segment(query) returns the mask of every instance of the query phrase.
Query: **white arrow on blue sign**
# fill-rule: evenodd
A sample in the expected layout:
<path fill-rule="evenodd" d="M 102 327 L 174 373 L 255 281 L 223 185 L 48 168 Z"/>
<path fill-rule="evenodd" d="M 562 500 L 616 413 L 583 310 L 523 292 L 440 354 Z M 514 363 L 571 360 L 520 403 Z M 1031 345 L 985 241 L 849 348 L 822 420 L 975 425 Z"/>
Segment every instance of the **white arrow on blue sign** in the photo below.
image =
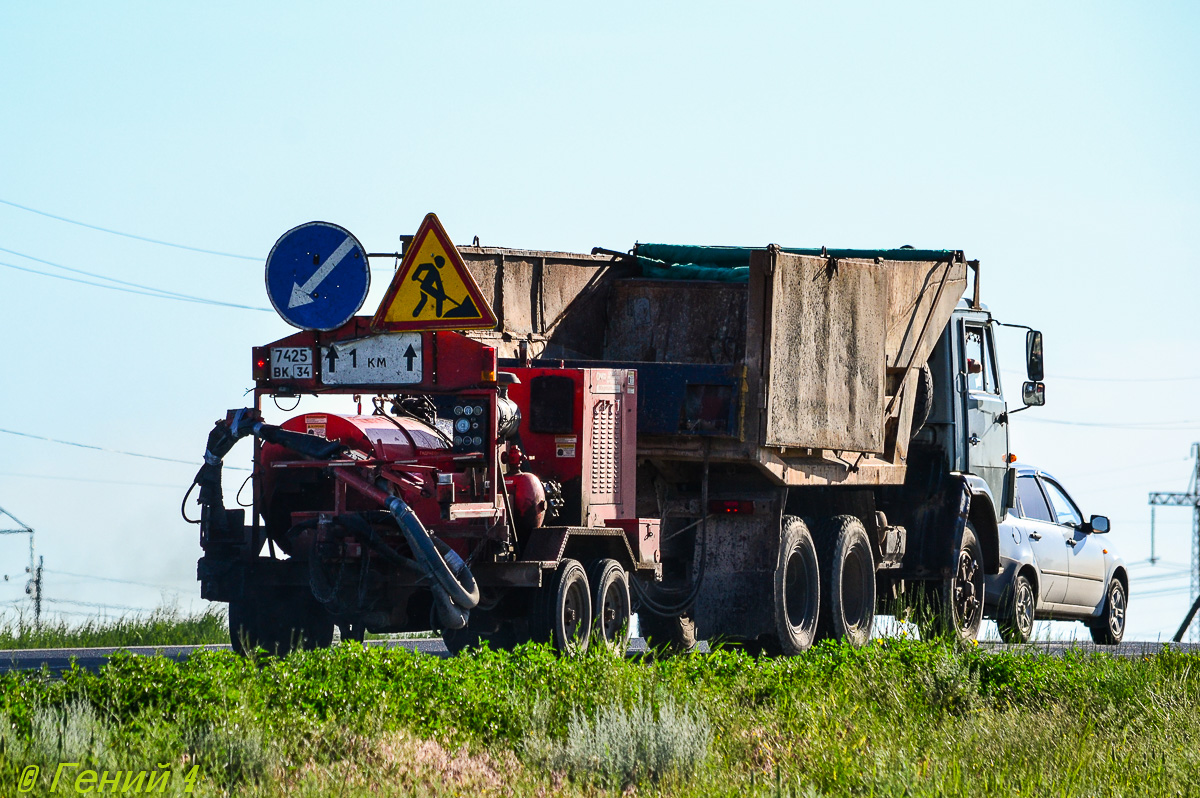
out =
<path fill-rule="evenodd" d="M 315 221 L 298 226 L 287 232 L 276 242 L 267 259 L 265 280 L 268 296 L 274 308 L 286 322 L 301 329 L 326 331 L 338 328 L 351 319 L 365 301 L 370 286 L 370 273 L 367 254 L 361 243 L 347 230 L 333 223 Z"/>

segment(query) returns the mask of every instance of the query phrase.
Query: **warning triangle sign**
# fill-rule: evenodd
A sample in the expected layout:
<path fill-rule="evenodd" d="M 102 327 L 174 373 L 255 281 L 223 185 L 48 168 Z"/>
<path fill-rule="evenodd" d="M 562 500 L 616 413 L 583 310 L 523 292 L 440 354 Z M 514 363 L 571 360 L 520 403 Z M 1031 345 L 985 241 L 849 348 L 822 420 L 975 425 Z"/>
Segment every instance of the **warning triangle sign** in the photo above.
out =
<path fill-rule="evenodd" d="M 402 262 L 370 324 L 374 331 L 388 331 L 486 329 L 496 327 L 497 320 L 457 249 L 452 243 L 435 214 L 429 212 L 406 250 Z"/>

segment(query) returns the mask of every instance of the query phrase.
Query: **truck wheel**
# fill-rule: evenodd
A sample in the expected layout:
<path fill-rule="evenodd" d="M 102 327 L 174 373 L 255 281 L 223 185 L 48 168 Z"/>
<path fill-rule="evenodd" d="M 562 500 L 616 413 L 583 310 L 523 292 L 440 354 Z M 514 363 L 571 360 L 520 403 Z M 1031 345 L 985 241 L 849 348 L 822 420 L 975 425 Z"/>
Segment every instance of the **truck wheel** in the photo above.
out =
<path fill-rule="evenodd" d="M 696 645 L 694 621 L 686 615 L 669 617 L 659 616 L 648 609 L 644 608 L 638 614 L 640 633 L 650 648 L 669 654 L 682 654 L 690 652 Z"/>
<path fill-rule="evenodd" d="M 574 559 L 564 559 L 547 582 L 539 589 L 535 609 L 535 638 L 542 642 L 549 642 L 560 652 L 569 654 L 586 651 L 592 626 L 592 609 L 591 594 L 586 573 L 582 565 Z"/>
<path fill-rule="evenodd" d="M 917 382 L 914 400 L 914 407 L 912 419 L 910 436 L 915 436 L 924 426 L 928 419 L 932 409 L 934 389 L 931 367 L 927 363 L 922 365 L 917 376 Z"/>
<path fill-rule="evenodd" d="M 592 589 L 593 620 L 592 632 L 597 641 L 610 650 L 623 655 L 627 651 L 631 632 L 631 604 L 628 575 L 623 566 L 615 559 L 602 559 L 590 563 L 587 571 L 588 581 Z"/>
<path fill-rule="evenodd" d="M 968 521 L 963 530 L 962 541 L 954 561 L 954 571 L 950 577 L 939 582 L 928 583 L 923 593 L 925 606 L 920 608 L 917 622 L 922 638 L 948 637 L 959 642 L 969 642 L 977 639 L 982 622 L 984 605 L 984 577 L 981 548 L 972 523 Z"/>
<path fill-rule="evenodd" d="M 776 652 L 786 655 L 795 655 L 807 650 L 813 643 L 817 630 L 821 597 L 821 587 L 817 551 L 811 535 L 804 521 L 794 516 L 784 516 L 781 525 L 781 540 L 774 580 L 774 611 L 776 632 L 772 639 L 763 641 L 762 650 L 772 654 Z"/>
<path fill-rule="evenodd" d="M 876 608 L 876 581 L 874 555 L 867 532 L 859 519 L 848 515 L 838 515 L 822 523 L 817 536 L 820 588 L 818 633 L 819 637 L 833 637 L 859 647 L 870 641 Z"/>
<path fill-rule="evenodd" d="M 1025 575 L 1019 573 L 1014 580 L 1009 594 L 1002 603 L 1000 616 L 996 621 L 1002 639 L 1005 643 L 1014 644 L 1028 643 L 1032 634 L 1035 616 L 1036 597 L 1031 583 Z"/>
<path fill-rule="evenodd" d="M 1109 584 L 1103 609 L 1099 617 L 1089 623 L 1092 638 L 1095 643 L 1103 645 L 1117 645 L 1121 643 L 1125 628 L 1125 621 L 1127 602 L 1124 586 L 1119 580 L 1114 578 Z"/>

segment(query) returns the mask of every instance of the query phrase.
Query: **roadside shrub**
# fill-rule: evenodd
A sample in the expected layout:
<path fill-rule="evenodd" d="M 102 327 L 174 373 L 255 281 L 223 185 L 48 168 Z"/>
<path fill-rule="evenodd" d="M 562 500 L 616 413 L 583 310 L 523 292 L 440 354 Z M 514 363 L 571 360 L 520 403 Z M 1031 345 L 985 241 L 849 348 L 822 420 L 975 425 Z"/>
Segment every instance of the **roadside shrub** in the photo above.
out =
<path fill-rule="evenodd" d="M 631 710 L 618 706 L 601 707 L 589 716 L 577 710 L 569 722 L 566 739 L 558 744 L 540 740 L 543 760 L 550 768 L 583 779 L 594 778 L 602 783 L 619 786 L 645 780 L 656 780 L 669 773 L 684 775 L 694 772 L 706 760 L 712 739 L 712 731 L 708 720 L 702 713 L 679 705 L 669 698 L 655 711 L 649 701 L 641 700 Z"/>
<path fill-rule="evenodd" d="M 200 765 L 207 774 L 223 774 L 225 784 L 258 780 L 266 771 L 269 759 L 268 747 L 264 743 L 261 730 L 237 724 L 213 726 L 192 726 L 184 734 L 184 747 L 191 760 Z"/>
<path fill-rule="evenodd" d="M 2 732 L 6 750 L 29 763 L 48 766 L 67 761 L 99 763 L 105 761 L 111 737 L 109 728 L 90 703 L 79 698 L 61 707 L 37 706 L 30 715 L 31 732 L 28 738 L 20 734 L 8 715 L 4 716 Z"/>

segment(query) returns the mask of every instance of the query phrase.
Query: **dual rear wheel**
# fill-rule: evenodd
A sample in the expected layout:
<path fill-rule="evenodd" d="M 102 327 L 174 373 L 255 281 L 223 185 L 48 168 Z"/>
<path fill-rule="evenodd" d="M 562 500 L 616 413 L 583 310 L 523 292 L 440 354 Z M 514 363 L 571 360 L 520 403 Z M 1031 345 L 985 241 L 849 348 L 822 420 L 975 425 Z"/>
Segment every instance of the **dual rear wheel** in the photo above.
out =
<path fill-rule="evenodd" d="M 599 645 L 622 654 L 629 647 L 631 604 L 628 573 L 618 560 L 600 557 L 584 564 L 574 559 L 564 559 L 535 592 L 527 619 L 527 633 L 517 632 L 518 621 L 502 621 L 497 632 L 484 634 L 471 629 L 447 630 L 442 637 L 452 654 L 476 646 L 484 639 L 496 648 L 509 648 L 530 639 L 550 644 L 561 653 L 579 653 L 587 650 L 590 645 Z"/>

